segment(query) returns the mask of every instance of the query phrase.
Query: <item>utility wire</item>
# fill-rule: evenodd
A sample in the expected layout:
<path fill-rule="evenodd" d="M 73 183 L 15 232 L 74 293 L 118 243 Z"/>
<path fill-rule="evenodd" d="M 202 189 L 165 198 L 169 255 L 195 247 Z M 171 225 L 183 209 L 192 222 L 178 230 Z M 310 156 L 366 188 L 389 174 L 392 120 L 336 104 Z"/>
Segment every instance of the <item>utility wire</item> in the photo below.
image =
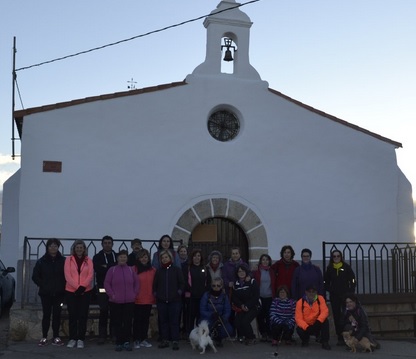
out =
<path fill-rule="evenodd" d="M 169 26 L 155 30 L 139 35 L 126 39 L 115 42 L 76 53 L 51 60 L 28 66 L 16 69 L 15 72 L 28 69 L 59 61 L 91 52 L 103 49 L 107 47 L 113 46 L 139 38 L 151 35 L 160 32 L 173 28 L 181 26 L 186 24 L 200 20 L 204 18 L 228 11 L 253 3 L 260 1 L 261 0 L 252 0 L 245 3 L 234 6 L 223 10 L 217 11 L 211 14 L 201 16 Z"/>

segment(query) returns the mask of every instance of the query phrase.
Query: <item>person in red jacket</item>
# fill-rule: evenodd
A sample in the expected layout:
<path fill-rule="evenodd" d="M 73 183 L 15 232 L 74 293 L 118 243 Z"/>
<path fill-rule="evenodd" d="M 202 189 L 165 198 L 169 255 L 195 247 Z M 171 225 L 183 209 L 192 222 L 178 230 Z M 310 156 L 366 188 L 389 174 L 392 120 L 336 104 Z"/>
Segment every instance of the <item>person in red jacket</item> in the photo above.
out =
<path fill-rule="evenodd" d="M 317 287 L 313 285 L 307 285 L 305 293 L 297 302 L 295 312 L 295 319 L 297 327 L 297 332 L 302 342 L 302 347 L 305 347 L 309 345 L 309 339 L 311 335 L 321 338 L 322 348 L 329 351 L 331 348 L 329 344 L 329 323 L 328 319 L 329 311 L 324 297 L 318 294 Z"/>
<path fill-rule="evenodd" d="M 259 259 L 258 268 L 252 275 L 258 284 L 260 289 L 260 299 L 261 305 L 257 317 L 258 328 L 261 336 L 261 341 L 265 342 L 271 340 L 272 337 L 269 316 L 270 307 L 273 299 L 276 295 L 276 290 L 277 288 L 276 283 L 277 279 L 275 271 L 271 267 L 271 257 L 267 254 L 262 254 Z"/>
<path fill-rule="evenodd" d="M 276 286 L 279 287 L 284 285 L 291 291 L 292 280 L 295 269 L 299 266 L 298 262 L 294 260 L 295 253 L 291 245 L 284 245 L 280 252 L 281 259 L 275 262 L 271 267 L 277 275 L 277 281 Z M 290 293 L 290 297 L 294 297 L 291 295 Z"/>
<path fill-rule="evenodd" d="M 92 289 L 92 284 L 94 273 L 93 263 L 87 254 L 87 249 L 83 240 L 75 240 L 71 248 L 71 256 L 65 260 L 64 271 L 66 282 L 65 290 L 66 292 L 66 299 L 69 318 L 69 341 L 67 345 L 68 348 L 74 348 L 75 346 L 80 349 L 84 348 L 84 344 L 86 332 L 88 315 Z"/>

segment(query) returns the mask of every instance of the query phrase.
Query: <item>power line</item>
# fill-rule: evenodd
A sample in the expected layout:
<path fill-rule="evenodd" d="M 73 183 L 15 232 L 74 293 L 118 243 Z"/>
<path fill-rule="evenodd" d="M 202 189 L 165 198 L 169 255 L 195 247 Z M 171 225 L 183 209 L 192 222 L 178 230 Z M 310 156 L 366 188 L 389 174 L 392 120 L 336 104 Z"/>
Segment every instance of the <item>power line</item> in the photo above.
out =
<path fill-rule="evenodd" d="M 204 18 L 228 11 L 253 3 L 260 1 L 261 0 L 252 0 L 245 3 L 234 6 L 223 10 L 217 11 L 211 14 L 201 16 L 172 25 L 145 33 L 140 35 L 134 36 L 130 38 L 111 43 L 73 54 L 57 58 L 28 66 L 16 69 L 15 72 L 28 69 L 59 61 L 91 52 L 103 49 L 108 47 L 113 46 L 139 38 L 151 35 L 160 32 L 187 24 L 193 22 L 200 20 Z"/>

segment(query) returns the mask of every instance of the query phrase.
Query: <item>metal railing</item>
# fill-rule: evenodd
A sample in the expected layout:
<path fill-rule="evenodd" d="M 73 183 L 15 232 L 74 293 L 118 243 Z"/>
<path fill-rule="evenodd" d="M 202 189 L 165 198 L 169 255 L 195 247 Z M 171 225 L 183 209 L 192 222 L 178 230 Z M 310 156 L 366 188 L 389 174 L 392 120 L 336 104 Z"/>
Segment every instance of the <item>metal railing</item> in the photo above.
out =
<path fill-rule="evenodd" d="M 31 278 L 34 266 L 37 260 L 45 254 L 46 244 L 49 238 L 24 237 L 23 256 L 21 271 L 21 286 L 19 286 L 21 302 L 21 307 L 24 308 L 24 305 L 28 303 L 38 303 L 37 286 L 32 282 Z M 102 249 L 101 244 L 101 238 L 90 239 L 76 238 L 58 238 L 61 243 L 60 252 L 65 256 L 69 256 L 70 254 L 71 247 L 75 240 L 82 239 L 86 244 L 88 252 L 88 256 L 92 259 L 94 255 Z M 130 251 L 130 244 L 132 239 L 113 239 L 114 244 L 113 249 L 117 252 L 123 249 Z M 159 241 L 157 240 L 142 240 L 141 238 L 143 248 L 149 250 L 151 258 L 157 250 Z M 184 242 L 181 240 L 173 240 L 174 244 L 178 245 Z"/>
<path fill-rule="evenodd" d="M 364 242 L 360 243 L 332 242 L 322 242 L 322 269 L 324 273 L 329 262 L 331 250 L 338 249 L 343 253 L 344 260 L 351 265 L 357 280 L 357 293 L 364 294 L 411 293 L 416 293 L 416 243 L 381 242 L 377 243 Z M 38 303 L 37 286 L 30 280 L 35 262 L 45 253 L 45 246 L 48 238 L 41 238 L 25 237 L 21 273 L 21 280 L 20 293 L 22 309 L 26 303 Z M 88 255 L 92 258 L 101 248 L 101 239 L 83 239 L 88 249 Z M 61 245 L 60 251 L 65 256 L 69 256 L 71 247 L 76 238 L 59 238 Z M 131 239 L 114 239 L 114 248 L 116 252 L 122 249 L 130 250 Z M 149 250 L 151 257 L 157 249 L 158 240 L 142 240 L 143 247 Z M 176 240 L 175 245 L 182 244 L 182 240 Z"/>
<path fill-rule="evenodd" d="M 346 262 L 350 264 L 356 276 L 357 282 L 357 293 L 367 294 L 408 293 L 416 293 L 416 247 L 415 243 L 382 242 L 378 243 L 363 242 L 361 243 L 323 242 L 322 245 L 323 270 L 325 271 L 329 261 L 331 251 L 336 249 L 341 251 Z"/>

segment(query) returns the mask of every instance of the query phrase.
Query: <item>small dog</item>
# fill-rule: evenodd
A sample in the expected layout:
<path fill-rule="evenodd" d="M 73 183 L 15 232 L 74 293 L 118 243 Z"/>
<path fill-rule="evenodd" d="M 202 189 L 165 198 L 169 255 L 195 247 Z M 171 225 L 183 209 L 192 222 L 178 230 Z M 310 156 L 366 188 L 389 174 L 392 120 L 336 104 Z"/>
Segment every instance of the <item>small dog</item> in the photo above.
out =
<path fill-rule="evenodd" d="M 209 329 L 208 322 L 205 320 L 192 330 L 189 336 L 190 342 L 192 349 L 196 349 L 196 347 L 199 347 L 203 351 L 199 353 L 204 355 L 207 345 L 211 346 L 211 347 L 216 354 L 217 350 L 214 345 L 213 341 L 209 334 Z"/>
<path fill-rule="evenodd" d="M 346 331 L 342 333 L 345 342 L 348 347 L 351 348 L 351 352 L 355 353 L 357 351 L 357 347 L 361 347 L 362 348 L 362 352 L 368 352 L 366 351 L 372 352 L 373 350 L 372 348 L 377 346 L 375 344 L 370 341 L 367 337 L 363 337 L 359 342 L 358 339 L 351 335 L 351 331 Z"/>

